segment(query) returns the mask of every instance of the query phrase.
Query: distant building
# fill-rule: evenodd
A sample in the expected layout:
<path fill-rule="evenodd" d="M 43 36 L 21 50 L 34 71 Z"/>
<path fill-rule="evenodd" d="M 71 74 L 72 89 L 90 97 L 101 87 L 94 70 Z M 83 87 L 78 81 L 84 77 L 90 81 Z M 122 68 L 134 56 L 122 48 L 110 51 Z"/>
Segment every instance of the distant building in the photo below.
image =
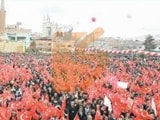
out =
<path fill-rule="evenodd" d="M 5 28 L 6 22 L 5 24 L 6 16 L 6 12 L 4 4 L 4 0 L 1 0 L 1 4 L 0 13 L 0 34 L 4 34 L 5 32 Z"/>
<path fill-rule="evenodd" d="M 35 49 L 42 53 L 51 53 L 51 46 L 52 48 L 51 43 L 52 45 L 51 39 L 48 39 L 44 37 L 40 37 L 42 38 L 37 38 L 33 39 L 31 45 L 34 41 L 35 42 L 35 46 L 32 46 L 36 48 Z"/>
<path fill-rule="evenodd" d="M 30 46 L 33 48 L 35 47 L 36 49 L 37 50 L 42 53 L 51 53 L 52 51 L 52 41 L 53 43 L 52 39 L 51 39 L 47 37 L 42 37 L 34 36 L 30 39 L 32 39 L 32 41 L 31 45 L 32 45 L 33 42 L 35 45 L 36 46 Z M 62 48 L 63 46 L 66 47 L 66 45 L 70 45 L 68 46 L 71 47 L 70 44 L 72 44 L 76 42 L 78 40 L 84 35 L 87 33 L 85 32 L 72 32 L 71 37 L 70 35 L 70 39 L 69 40 L 67 36 L 66 38 L 66 34 L 67 34 L 69 33 L 64 33 L 64 37 L 63 35 L 62 40 L 67 42 L 68 43 L 64 45 L 63 43 Z"/>
<path fill-rule="evenodd" d="M 0 52 L 8 53 L 9 52 L 23 53 L 25 52 L 25 45 L 24 41 L 0 41 Z"/>
<path fill-rule="evenodd" d="M 160 52 L 160 45 L 157 45 L 156 48 L 151 50 L 152 51 L 156 52 Z"/>
<path fill-rule="evenodd" d="M 25 48 L 28 48 L 30 46 L 31 36 L 31 30 L 29 29 L 20 28 L 19 25 L 19 23 L 15 24 L 17 25 L 11 25 L 6 28 L 6 31 L 7 39 L 11 41 L 24 41 L 25 43 Z"/>
<path fill-rule="evenodd" d="M 13 42 L 14 42 L 15 45 L 17 41 L 17 43 L 18 45 L 20 41 L 24 43 L 25 49 L 29 47 L 30 46 L 31 30 L 29 29 L 20 28 L 21 23 L 19 22 L 18 22 L 14 25 L 10 25 L 6 27 L 6 21 L 5 16 L 6 18 L 6 12 L 4 2 L 4 0 L 1 0 L 0 16 L 0 40 L 3 41 L 1 40 L 6 41 L 7 41 L 9 42 L 6 42 L 6 44 L 10 42 L 9 41 Z"/>
<path fill-rule="evenodd" d="M 66 33 L 64 34 L 65 38 L 69 40 L 71 38 L 71 34 L 73 30 L 73 27 L 70 25 L 64 25 L 56 23 L 50 20 L 50 19 L 49 15 L 46 16 L 45 17 L 44 15 L 42 28 L 43 34 L 42 38 L 43 37 L 48 37 L 49 39 L 52 38 L 53 34 L 56 32 L 61 32 Z"/>
<path fill-rule="evenodd" d="M 89 47 L 94 47 L 103 49 L 110 50 L 118 49 L 119 45 L 119 41 L 117 39 L 110 37 L 103 37 L 99 38 L 95 41 L 92 43 L 91 43 Z"/>
<path fill-rule="evenodd" d="M 47 15 L 48 16 L 44 16 L 43 21 L 43 27 L 42 25 L 43 28 L 42 29 L 43 33 L 43 37 L 46 37 L 51 38 L 54 33 L 55 33 L 58 26 L 56 23 L 50 21 L 50 17 Z"/>

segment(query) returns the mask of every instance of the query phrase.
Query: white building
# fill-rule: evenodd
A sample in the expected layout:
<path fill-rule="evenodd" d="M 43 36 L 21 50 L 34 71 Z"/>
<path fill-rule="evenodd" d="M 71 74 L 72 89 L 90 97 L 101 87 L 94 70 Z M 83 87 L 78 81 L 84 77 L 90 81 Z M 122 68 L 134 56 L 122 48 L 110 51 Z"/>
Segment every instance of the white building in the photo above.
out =
<path fill-rule="evenodd" d="M 43 29 L 42 27 L 43 37 L 46 37 L 51 38 L 53 34 L 57 31 L 58 25 L 58 24 L 50 21 L 50 17 L 47 15 L 48 16 L 44 16 L 43 23 L 43 27 L 42 25 Z"/>
<path fill-rule="evenodd" d="M 71 25 L 64 25 L 51 21 L 49 16 L 47 15 L 48 16 L 44 16 L 43 21 L 43 27 L 42 25 L 43 29 L 42 27 L 43 36 L 41 37 L 46 37 L 51 38 L 54 33 L 58 31 L 59 32 L 65 32 L 69 33 L 72 32 L 73 28 Z"/>
<path fill-rule="evenodd" d="M 30 47 L 31 33 L 31 29 L 19 28 L 21 27 L 17 26 L 17 24 L 15 25 L 11 25 L 7 26 L 6 31 L 7 40 L 12 41 L 24 41 L 25 43 L 25 48 L 26 48 Z"/>

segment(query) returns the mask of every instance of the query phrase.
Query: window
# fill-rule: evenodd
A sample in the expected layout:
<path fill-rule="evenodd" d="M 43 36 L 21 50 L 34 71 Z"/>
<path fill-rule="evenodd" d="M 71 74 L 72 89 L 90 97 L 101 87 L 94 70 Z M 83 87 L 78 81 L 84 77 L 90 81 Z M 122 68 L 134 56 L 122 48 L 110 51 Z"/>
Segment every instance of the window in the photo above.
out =
<path fill-rule="evenodd" d="M 73 47 L 70 45 L 68 45 L 68 47 Z"/>
<path fill-rule="evenodd" d="M 51 46 L 51 43 L 48 43 L 49 46 Z"/>
<path fill-rule="evenodd" d="M 62 47 L 65 47 L 65 45 L 62 45 Z"/>
<path fill-rule="evenodd" d="M 43 43 L 39 43 L 39 46 L 43 46 Z"/>
<path fill-rule="evenodd" d="M 17 37 L 17 40 L 26 40 L 26 37 Z"/>
<path fill-rule="evenodd" d="M 15 37 L 13 37 L 9 36 L 10 41 L 11 40 L 15 40 Z"/>

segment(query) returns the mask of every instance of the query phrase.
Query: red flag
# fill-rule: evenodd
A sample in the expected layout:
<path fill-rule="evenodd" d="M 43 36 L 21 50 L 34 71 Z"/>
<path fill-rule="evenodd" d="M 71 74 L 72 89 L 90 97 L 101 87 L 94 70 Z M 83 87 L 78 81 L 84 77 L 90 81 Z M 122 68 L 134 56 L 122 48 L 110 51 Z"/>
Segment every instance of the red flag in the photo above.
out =
<path fill-rule="evenodd" d="M 31 120 L 32 118 L 31 112 L 30 111 L 26 111 L 24 112 L 23 112 L 19 114 L 18 115 L 18 120 Z"/>
<path fill-rule="evenodd" d="M 80 120 L 78 114 L 79 113 L 77 113 L 74 119 L 75 120 Z M 97 120 L 97 119 L 96 118 L 96 120 Z"/>
<path fill-rule="evenodd" d="M 7 107 L 0 107 L 0 120 L 6 120 L 10 118 L 11 116 L 11 112 L 8 108 L 7 110 Z"/>
<path fill-rule="evenodd" d="M 95 120 L 102 120 L 102 117 L 100 111 L 99 106 L 98 106 L 96 111 Z"/>
<path fill-rule="evenodd" d="M 61 112 L 62 110 L 62 116 L 64 116 L 64 114 L 66 106 L 66 98 L 64 96 L 64 99 L 62 101 Z"/>

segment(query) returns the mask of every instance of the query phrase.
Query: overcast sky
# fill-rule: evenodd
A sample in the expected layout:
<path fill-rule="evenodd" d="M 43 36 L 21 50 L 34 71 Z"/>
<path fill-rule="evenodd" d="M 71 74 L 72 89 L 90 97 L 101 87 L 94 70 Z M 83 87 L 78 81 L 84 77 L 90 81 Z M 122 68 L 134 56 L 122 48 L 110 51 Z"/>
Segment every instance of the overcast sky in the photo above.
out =
<path fill-rule="evenodd" d="M 137 36 L 150 33 L 151 34 L 160 34 L 160 13 L 159 15 L 160 7 L 160 0 L 5 0 L 5 4 L 7 20 L 7 24 L 13 24 L 17 22 L 17 21 L 22 22 L 23 26 L 31 29 L 35 32 L 41 32 L 42 30 L 43 15 L 48 13 L 50 16 L 52 21 L 63 24 L 72 25 L 75 31 L 89 31 L 93 29 L 98 26 L 103 27 L 105 31 L 105 36 L 122 37 L 128 37 Z M 96 17 L 96 22 L 91 21 L 92 17 Z"/>

